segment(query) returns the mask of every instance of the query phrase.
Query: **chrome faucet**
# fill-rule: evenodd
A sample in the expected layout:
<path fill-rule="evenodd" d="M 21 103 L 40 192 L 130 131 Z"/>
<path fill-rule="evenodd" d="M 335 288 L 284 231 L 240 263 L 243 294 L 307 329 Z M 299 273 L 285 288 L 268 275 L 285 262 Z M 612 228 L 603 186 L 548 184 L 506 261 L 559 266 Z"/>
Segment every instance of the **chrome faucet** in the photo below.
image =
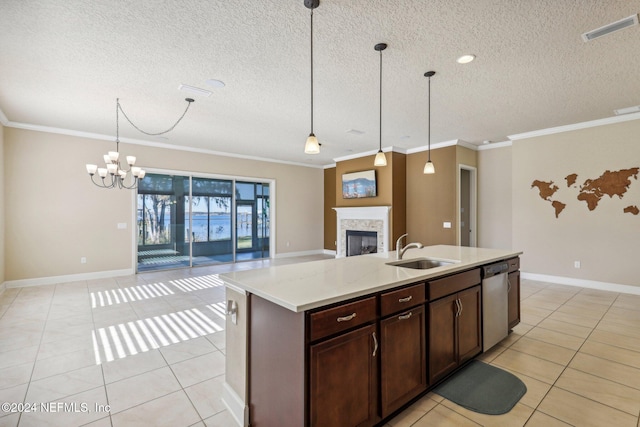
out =
<path fill-rule="evenodd" d="M 401 261 L 402 257 L 407 250 L 411 248 L 415 248 L 419 249 L 423 247 L 422 243 L 417 242 L 411 243 L 403 247 L 402 243 L 402 239 L 408 235 L 409 234 L 405 233 L 397 239 L 396 244 L 397 259 Z"/>

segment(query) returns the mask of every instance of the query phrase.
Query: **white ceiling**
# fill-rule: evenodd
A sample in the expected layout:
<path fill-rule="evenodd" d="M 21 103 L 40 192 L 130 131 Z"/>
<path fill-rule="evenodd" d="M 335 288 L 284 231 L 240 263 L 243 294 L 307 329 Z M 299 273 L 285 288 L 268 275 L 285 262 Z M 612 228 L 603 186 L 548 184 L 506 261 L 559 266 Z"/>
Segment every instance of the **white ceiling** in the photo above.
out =
<path fill-rule="evenodd" d="M 383 53 L 383 97 L 382 146 L 406 150 L 427 145 L 427 79 L 422 75 L 430 69 L 438 72 L 432 79 L 431 143 L 459 139 L 475 144 L 506 140 L 509 135 L 614 116 L 612 110 L 640 104 L 640 26 L 629 28 L 585 44 L 580 34 L 640 12 L 639 1 L 563 0 L 322 0 L 314 14 L 315 132 L 323 146 L 320 156 L 304 155 L 303 146 L 310 129 L 309 11 L 300 0 L 111 0 L 1 0 L 0 15 L 0 108 L 10 123 L 35 125 L 114 136 L 116 97 L 135 124 L 151 133 L 170 127 L 185 109 L 187 95 L 196 99 L 184 120 L 164 138 L 141 135 L 120 117 L 120 137 L 229 153 L 268 158 L 319 166 L 332 163 L 335 158 L 378 149 L 379 55 L 373 46 L 381 41 L 390 45 Z M 208 98 L 177 91 L 181 83 L 209 89 L 214 93 Z M 478 58 L 467 66 L 456 63 L 456 57 L 471 52 Z M 225 88 L 207 87 L 206 79 L 224 80 Z M 346 133 L 350 129 L 363 130 L 362 136 Z"/>

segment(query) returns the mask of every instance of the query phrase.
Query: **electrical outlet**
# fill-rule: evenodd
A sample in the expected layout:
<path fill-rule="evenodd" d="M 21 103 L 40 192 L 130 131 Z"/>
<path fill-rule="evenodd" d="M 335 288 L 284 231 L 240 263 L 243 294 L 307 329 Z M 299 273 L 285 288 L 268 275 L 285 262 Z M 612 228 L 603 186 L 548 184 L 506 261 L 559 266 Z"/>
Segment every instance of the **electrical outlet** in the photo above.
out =
<path fill-rule="evenodd" d="M 579 261 L 574 261 L 574 268 L 579 269 L 581 268 L 581 262 Z"/>
<path fill-rule="evenodd" d="M 87 260 L 87 258 L 85 257 L 81 257 L 80 262 L 82 264 L 86 264 Z"/>

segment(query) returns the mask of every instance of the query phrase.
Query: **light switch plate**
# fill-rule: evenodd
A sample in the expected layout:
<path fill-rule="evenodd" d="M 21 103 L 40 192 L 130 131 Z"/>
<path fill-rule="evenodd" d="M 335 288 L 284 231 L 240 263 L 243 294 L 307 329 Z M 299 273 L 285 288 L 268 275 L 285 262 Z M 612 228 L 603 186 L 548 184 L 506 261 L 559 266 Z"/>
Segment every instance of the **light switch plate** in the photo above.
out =
<path fill-rule="evenodd" d="M 127 227 L 127 223 L 118 223 L 117 226 L 118 229 L 126 229 Z"/>
<path fill-rule="evenodd" d="M 450 222 L 444 222 L 443 224 L 443 228 L 448 228 L 448 229 L 452 228 L 452 223 Z"/>

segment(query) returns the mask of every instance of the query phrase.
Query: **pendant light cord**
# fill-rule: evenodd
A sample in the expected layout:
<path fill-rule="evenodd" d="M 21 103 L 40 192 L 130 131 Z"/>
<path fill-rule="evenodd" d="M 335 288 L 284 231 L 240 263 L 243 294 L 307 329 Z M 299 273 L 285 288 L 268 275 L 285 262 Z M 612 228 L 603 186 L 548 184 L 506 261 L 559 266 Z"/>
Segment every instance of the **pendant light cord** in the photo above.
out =
<path fill-rule="evenodd" d="M 431 99 L 430 78 L 432 77 L 428 77 L 428 161 L 431 162 L 430 155 L 430 126 L 431 106 Z"/>
<path fill-rule="evenodd" d="M 380 71 L 379 92 L 380 96 L 379 97 L 379 150 L 382 151 L 381 149 L 382 129 L 382 50 L 380 50 Z"/>
<path fill-rule="evenodd" d="M 118 141 L 119 130 L 118 117 L 118 109 L 127 120 L 135 129 L 144 134 L 151 136 L 157 136 L 162 135 L 171 131 L 179 124 L 186 114 L 191 104 L 194 100 L 190 98 L 186 98 L 187 106 L 185 110 L 176 122 L 168 129 L 162 132 L 154 133 L 147 132 L 141 129 L 132 122 L 126 114 L 119 103 L 119 99 L 117 99 L 117 105 L 116 109 L 117 117 L 117 143 Z"/>
<path fill-rule="evenodd" d="M 314 119 L 314 89 L 313 91 L 314 85 L 313 60 L 313 8 L 311 8 L 310 17 L 311 24 L 310 27 L 311 28 L 310 35 L 310 50 L 311 56 L 310 54 L 311 85 L 311 134 L 315 133 L 313 132 Z"/>

